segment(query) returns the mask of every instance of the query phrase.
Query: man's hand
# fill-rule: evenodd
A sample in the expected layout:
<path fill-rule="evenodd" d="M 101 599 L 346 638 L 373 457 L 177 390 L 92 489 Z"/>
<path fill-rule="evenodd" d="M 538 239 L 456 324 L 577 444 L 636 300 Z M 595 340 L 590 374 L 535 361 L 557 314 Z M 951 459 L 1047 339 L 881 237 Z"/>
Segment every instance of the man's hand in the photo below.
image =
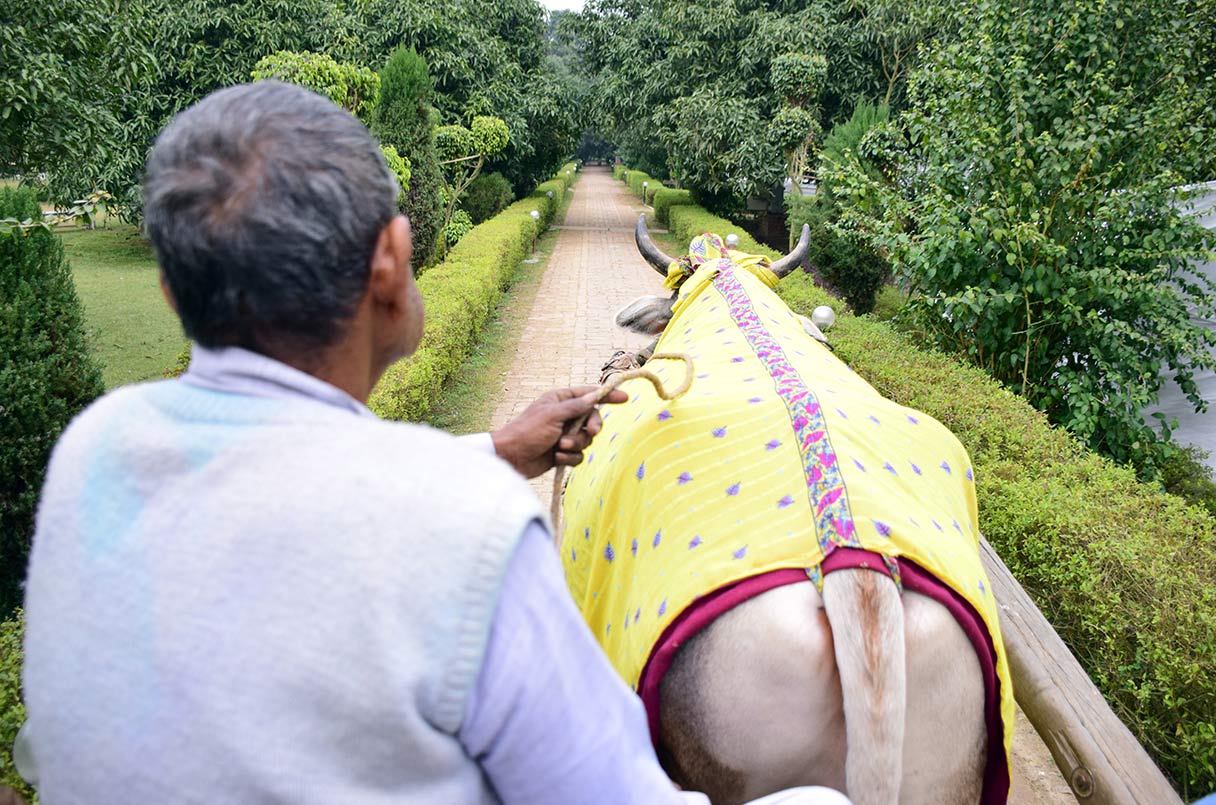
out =
<path fill-rule="evenodd" d="M 491 434 L 496 453 L 527 478 L 537 477 L 556 465 L 576 465 L 582 462 L 582 453 L 602 427 L 602 421 L 596 409 L 598 387 L 589 385 L 550 391 L 540 396 L 519 416 Z M 620 403 L 629 399 L 625 392 L 618 389 L 613 391 L 601 402 Z M 576 427 L 582 418 L 589 414 L 582 428 Z"/>

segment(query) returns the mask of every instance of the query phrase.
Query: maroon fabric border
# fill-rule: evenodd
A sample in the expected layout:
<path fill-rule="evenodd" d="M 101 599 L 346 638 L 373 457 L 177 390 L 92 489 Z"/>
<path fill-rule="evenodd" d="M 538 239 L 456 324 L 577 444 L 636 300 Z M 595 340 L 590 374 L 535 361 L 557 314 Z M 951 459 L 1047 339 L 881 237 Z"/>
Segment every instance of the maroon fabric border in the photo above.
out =
<path fill-rule="evenodd" d="M 985 719 L 987 727 L 988 746 L 981 800 L 981 805 L 998 805 L 1007 801 L 1010 784 L 1010 774 L 1004 751 L 1004 727 L 1000 713 L 1000 680 L 996 670 L 996 656 L 991 637 L 982 618 L 964 598 L 914 562 L 902 558 L 899 562 L 904 588 L 931 597 L 947 608 L 963 629 L 973 646 L 980 663 L 985 686 Z M 792 568 L 771 571 L 726 585 L 693 602 L 665 629 L 642 670 L 637 689 L 646 711 L 652 741 L 657 747 L 660 735 L 659 706 L 660 685 L 680 647 L 721 615 L 751 598 L 778 587 L 810 580 L 805 570 Z M 891 576 L 880 555 L 867 550 L 842 547 L 832 551 L 821 566 L 823 574 L 847 567 L 862 567 Z"/>

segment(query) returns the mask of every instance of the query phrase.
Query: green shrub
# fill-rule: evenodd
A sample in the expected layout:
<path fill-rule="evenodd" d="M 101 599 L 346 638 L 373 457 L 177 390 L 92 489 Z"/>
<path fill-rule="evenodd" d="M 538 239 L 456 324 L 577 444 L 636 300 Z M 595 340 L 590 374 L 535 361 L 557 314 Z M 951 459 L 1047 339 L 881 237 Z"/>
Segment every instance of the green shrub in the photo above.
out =
<path fill-rule="evenodd" d="M 690 191 L 686 190 L 678 190 L 663 187 L 654 194 L 652 204 L 656 221 L 664 225 L 668 225 L 668 212 L 670 207 L 692 203 Z"/>
<path fill-rule="evenodd" d="M 452 246 L 459 242 L 474 226 L 471 218 L 468 213 L 463 210 L 458 209 L 454 211 L 452 216 L 445 228 L 445 235 L 448 245 Z"/>
<path fill-rule="evenodd" d="M 1205 451 L 1193 446 L 1175 452 L 1163 463 L 1160 482 L 1167 492 L 1178 496 L 1216 516 L 1216 483 L 1213 479 L 1213 470 L 1204 462 L 1209 456 Z"/>
<path fill-rule="evenodd" d="M 7 786 L 18 792 L 32 805 L 36 800 L 36 793 L 16 772 L 12 760 L 11 751 L 17 732 L 26 719 L 26 711 L 23 704 L 21 681 L 23 625 L 21 609 L 16 609 L 11 620 L 0 622 L 0 786 Z"/>
<path fill-rule="evenodd" d="M 535 236 L 549 226 L 568 186 L 573 180 L 573 164 L 566 164 L 556 177 L 540 185 L 534 192 L 486 222 L 474 227 L 450 250 L 445 260 L 418 278 L 418 285 L 425 304 L 426 320 L 422 342 L 414 355 L 389 367 L 370 397 L 369 407 L 383 418 L 407 421 L 424 421 L 444 383 L 475 349 L 483 327 L 488 323 L 519 262 L 529 253 Z M 530 217 L 531 210 L 540 212 L 539 224 Z"/>
<path fill-rule="evenodd" d="M 0 235 L 0 405 L 4 406 L 0 420 L 0 619 L 20 603 L 36 503 L 51 449 L 70 419 L 104 391 L 100 370 L 87 349 L 83 314 L 59 237 L 50 232 L 37 228 L 23 235 L 19 230 Z M 41 219 L 41 210 L 31 189 L 0 188 L 0 218 Z"/>
<path fill-rule="evenodd" d="M 612 174 L 614 179 L 624 181 L 624 175 L 627 169 L 623 164 L 614 164 L 612 167 Z"/>
<path fill-rule="evenodd" d="M 652 188 L 657 188 L 662 184 L 657 180 L 652 178 L 647 174 L 641 171 L 630 169 L 628 173 L 626 181 L 632 192 L 637 196 L 644 199 L 643 190 L 643 185 L 645 184 Z"/>
<path fill-rule="evenodd" d="M 443 182 L 432 138 L 431 103 L 433 87 L 426 63 L 413 49 L 397 48 L 380 73 L 380 95 L 372 115 L 371 130 L 382 143 L 393 146 L 410 165 L 409 190 L 405 193 L 401 209 L 410 219 L 413 242 L 413 265 L 418 268 L 427 264 L 436 249 L 444 214 L 439 197 Z"/>
<path fill-rule="evenodd" d="M 820 158 L 818 194 L 814 197 L 786 196 L 787 221 L 792 237 L 807 223 L 811 229 L 810 264 L 817 269 L 822 280 L 857 313 L 862 314 L 873 311 L 879 290 L 890 280 L 891 265 L 856 233 L 837 226 L 841 214 L 839 201 L 826 166 L 837 164 L 858 150 L 863 139 L 887 120 L 887 107 L 859 103 L 849 119 L 835 126 L 825 139 Z M 866 160 L 864 167 L 877 178 L 880 173 Z"/>
<path fill-rule="evenodd" d="M 513 201 L 513 192 L 510 184 L 500 172 L 478 175 L 470 184 L 460 201 L 460 205 L 470 216 L 474 225 L 479 224 L 494 216 Z"/>
<path fill-rule="evenodd" d="M 1049 424 L 1045 416 L 975 367 L 965 366 L 941 353 L 918 349 L 888 324 L 871 318 L 841 315 L 828 336 L 843 360 L 888 398 L 927 413 L 945 424 L 965 445 L 975 465 L 981 529 L 1097 685 L 1113 709 L 1183 790 L 1206 792 L 1216 788 L 1216 592 L 1211 569 L 1216 566 L 1216 521 L 1202 510 L 1151 485 L 1139 483 L 1132 472 L 1090 452 L 1070 434 Z M 807 315 L 819 304 L 841 305 L 804 273 L 796 271 L 781 282 L 777 291 L 795 312 Z M 670 209 L 671 231 L 683 241 L 703 232 L 738 231 L 730 222 L 690 205 Z M 776 255 L 739 232 L 742 251 Z"/>
<path fill-rule="evenodd" d="M 895 285 L 883 285 L 876 296 L 874 308 L 870 311 L 870 315 L 878 321 L 890 321 L 897 315 L 906 300 L 906 296 Z"/>

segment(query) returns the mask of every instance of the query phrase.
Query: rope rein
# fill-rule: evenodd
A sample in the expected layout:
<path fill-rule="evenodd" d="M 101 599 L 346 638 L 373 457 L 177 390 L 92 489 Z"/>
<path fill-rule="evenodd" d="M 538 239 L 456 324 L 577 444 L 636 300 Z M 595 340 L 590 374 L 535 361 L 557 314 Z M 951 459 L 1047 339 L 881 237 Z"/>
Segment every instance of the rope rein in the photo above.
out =
<path fill-rule="evenodd" d="M 614 374 L 603 383 L 597 393 L 597 403 L 607 397 L 612 391 L 625 382 L 634 379 L 645 379 L 653 386 L 659 398 L 666 401 L 677 399 L 689 390 L 693 376 L 693 364 L 690 356 L 683 353 L 656 353 L 650 357 L 647 363 L 658 360 L 679 360 L 684 362 L 686 373 L 682 383 L 671 391 L 666 390 L 658 377 L 643 367 L 622 371 Z M 560 541 L 560 525 L 561 503 L 565 470 L 565 466 L 556 466 L 554 476 L 550 514 L 554 532 L 555 541 Z M 568 429 L 568 433 L 577 433 L 585 426 L 591 414 L 590 411 L 581 417 Z"/>

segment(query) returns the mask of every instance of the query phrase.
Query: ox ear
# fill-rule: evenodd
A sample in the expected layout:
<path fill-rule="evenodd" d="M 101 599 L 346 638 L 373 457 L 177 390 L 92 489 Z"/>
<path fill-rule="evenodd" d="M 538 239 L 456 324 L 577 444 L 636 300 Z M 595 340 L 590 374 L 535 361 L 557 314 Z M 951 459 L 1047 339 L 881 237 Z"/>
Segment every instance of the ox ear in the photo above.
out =
<path fill-rule="evenodd" d="M 663 296 L 644 296 L 632 302 L 617 313 L 615 319 L 616 324 L 631 331 L 651 335 L 661 333 L 673 316 L 672 310 L 675 299 Z"/>

